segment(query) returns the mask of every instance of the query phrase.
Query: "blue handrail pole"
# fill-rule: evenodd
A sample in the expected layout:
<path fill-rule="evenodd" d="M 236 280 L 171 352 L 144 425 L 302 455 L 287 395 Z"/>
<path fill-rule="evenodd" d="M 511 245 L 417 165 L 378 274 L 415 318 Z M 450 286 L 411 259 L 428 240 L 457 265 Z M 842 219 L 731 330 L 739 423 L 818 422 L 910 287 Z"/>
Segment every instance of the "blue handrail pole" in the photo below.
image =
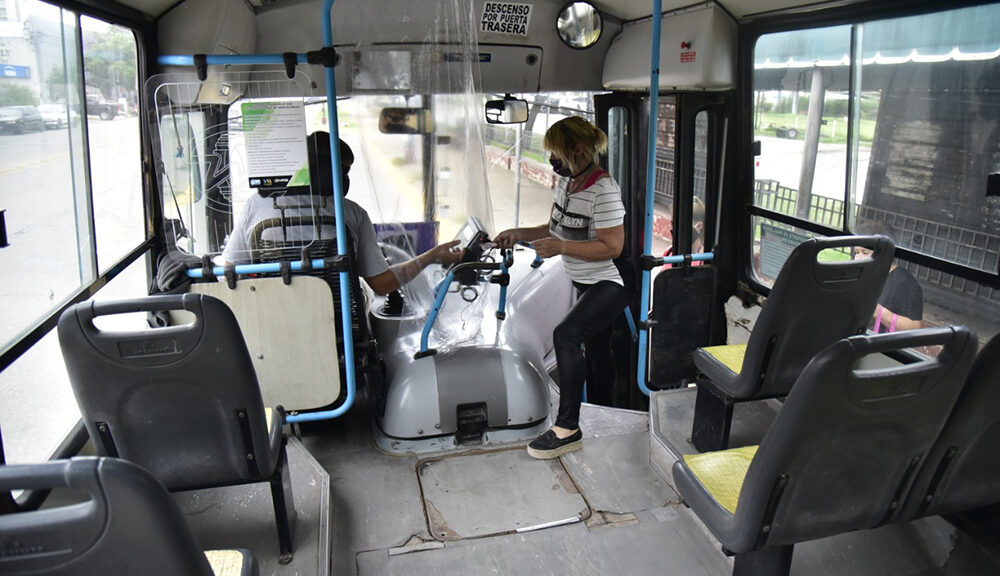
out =
<path fill-rule="evenodd" d="M 498 319 L 505 317 L 505 312 L 507 289 L 507 285 L 501 283 L 499 293 L 499 300 L 497 314 Z M 501 274 L 508 274 L 508 267 L 505 260 L 501 265 Z"/>
<path fill-rule="evenodd" d="M 430 332 L 442 306 L 450 285 L 455 280 L 455 273 L 449 272 L 445 278 L 441 281 L 435 289 L 436 295 L 434 303 L 431 310 L 428 315 L 421 333 L 420 348 L 420 353 L 424 353 L 428 351 L 428 341 Z"/>
<path fill-rule="evenodd" d="M 283 54 L 264 54 L 216 55 L 206 55 L 206 65 L 242 65 L 265 64 L 284 64 Z M 195 66 L 194 57 L 190 55 L 163 55 L 158 58 L 158 63 L 167 66 Z M 297 63 L 307 63 L 307 55 L 303 53 L 296 53 Z"/>
<path fill-rule="evenodd" d="M 662 9 L 661 0 L 653 0 L 652 22 L 649 112 L 647 151 L 644 244 L 644 256 L 652 256 L 652 231 L 654 204 L 655 172 L 655 157 L 657 141 L 659 74 Z M 637 384 L 642 393 L 648 396 L 652 393 L 646 383 L 646 370 L 649 360 L 647 323 L 649 310 L 650 288 L 650 270 L 643 268 L 640 301 L 640 325 L 638 346 L 639 356 L 637 364 Z"/>
<path fill-rule="evenodd" d="M 349 277 L 347 271 L 341 271 L 339 275 L 341 304 L 341 314 L 347 384 L 346 398 L 342 404 L 334 410 L 291 415 L 286 419 L 290 422 L 297 422 L 323 420 L 335 418 L 345 414 L 352 406 L 355 400 L 356 388 L 354 346 L 351 319 Z M 333 67 L 325 67 L 325 77 L 332 169 L 334 176 L 334 201 L 338 255 L 347 255 L 346 231 L 343 214 L 343 186 L 342 179 L 338 113 L 337 109 L 335 72 Z M 334 0 L 324 0 L 322 12 L 322 30 L 324 47 L 333 48 L 333 41 L 331 14 Z"/>
<path fill-rule="evenodd" d="M 631 338 L 633 342 L 636 342 L 638 338 L 637 328 L 629 306 L 626 306 L 624 313 Z"/>
<path fill-rule="evenodd" d="M 252 274 L 277 273 L 281 272 L 281 268 L 279 263 L 242 264 L 234 266 L 234 272 L 239 275 Z M 203 270 L 199 268 L 186 269 L 186 276 L 190 278 L 203 278 Z M 303 261 L 290 262 L 290 270 L 294 272 L 300 271 L 304 268 Z M 324 261 L 320 259 L 314 259 L 310 261 L 312 269 L 321 269 L 325 267 Z M 211 273 L 216 276 L 223 276 L 225 273 L 225 268 L 220 266 L 214 266 Z"/>

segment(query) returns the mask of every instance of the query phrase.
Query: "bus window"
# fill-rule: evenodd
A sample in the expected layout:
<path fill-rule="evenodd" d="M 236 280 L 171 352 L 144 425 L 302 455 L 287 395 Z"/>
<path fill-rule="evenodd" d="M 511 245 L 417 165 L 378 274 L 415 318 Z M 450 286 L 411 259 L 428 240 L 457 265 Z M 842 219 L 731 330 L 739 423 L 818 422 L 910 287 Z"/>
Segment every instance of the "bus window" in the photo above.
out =
<path fill-rule="evenodd" d="M 564 118 L 577 115 L 594 121 L 593 92 L 555 92 L 554 93 L 522 94 L 516 96 L 529 102 L 529 114 L 527 122 L 522 124 L 502 125 L 489 124 L 484 127 L 487 161 L 487 172 L 496 231 L 516 226 L 532 226 L 547 222 L 552 204 L 552 191 L 558 180 L 551 168 L 543 144 L 544 134 L 552 124 Z M 519 175 L 514 177 L 519 164 Z"/>
<path fill-rule="evenodd" d="M 676 174 L 675 165 L 676 135 L 676 105 L 674 97 L 664 96 L 659 99 L 658 110 L 657 144 L 655 166 L 653 239 L 652 254 L 657 255 L 664 254 L 672 248 L 673 240 L 672 229 Z"/>
<path fill-rule="evenodd" d="M 5 271 L 0 293 L 4 306 L 0 318 L 0 341 L 6 354 L 17 339 L 34 335 L 36 328 L 82 290 L 92 289 L 102 276 L 145 241 L 138 118 L 135 112 L 138 66 L 136 41 L 131 31 L 89 17 L 77 18 L 77 14 L 37 0 L 9 3 L 5 19 L 27 32 L 4 40 L 11 51 L 7 77 L 0 89 L 0 187 L 5 192 L 3 206 L 9 245 L 0 249 L 0 265 Z M 4 369 L 0 378 L 0 411 L 7 461 L 27 462 L 47 459 L 79 418 L 60 355 L 55 334 L 49 333 Z M 145 261 L 138 260 L 108 283 L 122 294 L 145 295 Z M 41 433 L 29 421 L 41 418 L 48 422 Z M 89 134 L 89 147 L 84 137 L 84 126 Z"/>
<path fill-rule="evenodd" d="M 997 135 L 1000 128 L 1000 105 L 996 99 L 999 59 L 995 31 L 1000 24 L 1000 11 L 995 5 L 964 8 L 924 15 L 856 23 L 852 25 L 768 34 L 758 38 L 754 55 L 754 135 L 762 144 L 755 172 L 753 203 L 762 213 L 775 212 L 838 231 L 877 230 L 892 237 L 897 246 L 896 274 L 911 277 L 919 284 L 923 302 L 918 325 L 966 324 L 976 330 L 982 342 L 995 333 L 1000 317 L 1000 292 L 975 280 L 996 276 L 1000 259 L 1000 203 L 986 193 L 988 175 L 997 170 Z M 755 274 L 762 283 L 772 277 L 765 268 L 761 218 L 754 221 Z M 907 253 L 931 257 L 917 265 Z M 966 278 L 950 273 L 964 268 Z"/>
<path fill-rule="evenodd" d="M 88 153 L 93 202 L 93 213 L 99 269 L 103 273 L 146 238 L 142 191 L 140 134 L 138 111 L 137 48 L 132 32 L 122 27 L 84 16 L 80 20 L 83 37 L 84 70 L 87 86 L 85 107 L 88 118 Z"/>
<path fill-rule="evenodd" d="M 76 31 L 74 14 L 40 2 L 21 2 L 21 14 L 9 15 L 20 20 L 33 31 L 22 47 L 25 51 L 23 78 L 6 79 L 0 89 L 0 145 L 5 150 L 0 156 L 0 186 L 4 191 L 4 211 L 9 245 L 0 251 L 5 280 L 0 285 L 0 298 L 5 303 L 0 324 L 0 339 L 5 347 L 74 292 L 94 279 L 95 273 L 88 222 L 85 184 L 80 170 L 83 160 L 78 102 L 80 67 L 73 41 Z M 55 123 L 47 128 L 36 107 L 40 103 L 57 102 Z M 38 82 L 38 75 L 26 71 L 35 67 L 39 61 L 52 82 Z M 63 54 L 69 57 L 64 66 Z"/>
<path fill-rule="evenodd" d="M 835 228 L 843 228 L 842 215 L 832 208 L 845 201 L 847 149 L 848 68 L 841 56 L 850 53 L 851 31 L 849 25 L 823 29 L 785 32 L 762 36 L 757 42 L 754 58 L 753 88 L 754 92 L 754 139 L 761 141 L 761 153 L 755 165 L 755 191 L 759 189 L 765 194 L 787 199 L 792 203 L 797 217 Z M 821 44 L 810 43 L 817 37 L 823 39 Z M 820 46 L 815 53 L 808 51 L 814 46 Z"/>

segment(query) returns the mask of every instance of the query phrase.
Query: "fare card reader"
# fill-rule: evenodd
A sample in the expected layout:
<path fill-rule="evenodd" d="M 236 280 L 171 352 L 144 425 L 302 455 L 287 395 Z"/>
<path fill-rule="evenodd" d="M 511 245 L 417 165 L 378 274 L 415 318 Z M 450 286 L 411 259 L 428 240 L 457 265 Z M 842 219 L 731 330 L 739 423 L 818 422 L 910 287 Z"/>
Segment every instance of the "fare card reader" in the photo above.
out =
<path fill-rule="evenodd" d="M 489 235 L 480 220 L 473 216 L 469 216 L 465 223 L 456 236 L 459 241 L 459 246 L 465 250 L 464 255 L 460 263 L 479 262 L 484 254 L 483 244 L 488 243 L 490 239 Z M 469 268 L 459 271 L 456 275 L 457 281 L 463 285 L 472 285 L 477 283 L 479 274 L 477 270 Z"/>

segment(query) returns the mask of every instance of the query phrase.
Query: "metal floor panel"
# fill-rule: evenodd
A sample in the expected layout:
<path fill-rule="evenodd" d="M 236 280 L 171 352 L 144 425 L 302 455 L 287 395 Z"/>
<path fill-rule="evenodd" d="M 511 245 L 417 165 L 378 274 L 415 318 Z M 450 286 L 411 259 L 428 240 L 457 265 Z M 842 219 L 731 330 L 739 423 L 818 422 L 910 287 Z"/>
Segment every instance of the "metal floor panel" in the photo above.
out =
<path fill-rule="evenodd" d="M 330 484 L 328 475 L 296 438 L 289 438 L 287 448 L 297 518 L 293 530 L 293 561 L 285 566 L 278 563 L 278 542 L 269 484 L 265 482 L 253 484 L 174 493 L 175 498 L 199 543 L 205 550 L 216 549 L 245 548 L 253 552 L 259 562 L 261 575 L 282 574 L 295 574 L 301 576 L 325 576 L 329 574 L 330 558 Z"/>
<path fill-rule="evenodd" d="M 649 465 L 649 438 L 647 432 L 585 439 L 581 450 L 563 456 L 562 460 L 574 481 L 585 495 L 592 509 L 620 514 L 656 508 L 680 501 L 678 495 Z"/>
<path fill-rule="evenodd" d="M 417 469 L 432 536 L 436 539 L 446 541 L 500 534 L 580 521 L 590 516 L 590 510 L 558 460 L 541 461 L 531 458 L 523 448 L 449 456 L 421 461 Z"/>
<path fill-rule="evenodd" d="M 674 507 L 661 521 L 648 512 L 637 513 L 637 522 L 631 525 L 591 528 L 581 523 L 533 532 L 446 543 L 441 549 L 391 556 L 382 551 L 370 551 L 358 555 L 358 574 L 362 576 L 463 576 L 484 574 L 546 576 L 590 575 L 651 576 L 673 575 L 684 576 L 725 576 L 731 573 L 731 563 L 701 533 L 696 521 L 683 508 Z"/>

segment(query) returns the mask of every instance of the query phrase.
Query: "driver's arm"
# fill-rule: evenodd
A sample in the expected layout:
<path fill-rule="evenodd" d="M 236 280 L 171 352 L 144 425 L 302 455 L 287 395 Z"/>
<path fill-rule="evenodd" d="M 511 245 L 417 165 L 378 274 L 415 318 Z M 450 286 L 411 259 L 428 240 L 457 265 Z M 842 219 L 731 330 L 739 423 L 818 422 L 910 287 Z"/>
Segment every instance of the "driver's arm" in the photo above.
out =
<path fill-rule="evenodd" d="M 366 283 L 379 295 L 384 295 L 396 290 L 416 277 L 425 268 L 434 262 L 444 265 L 449 265 L 459 262 L 463 256 L 464 250 L 452 251 L 459 243 L 459 239 L 447 243 L 439 245 L 407 261 L 393 266 L 387 270 L 377 275 L 365 278 Z"/>

